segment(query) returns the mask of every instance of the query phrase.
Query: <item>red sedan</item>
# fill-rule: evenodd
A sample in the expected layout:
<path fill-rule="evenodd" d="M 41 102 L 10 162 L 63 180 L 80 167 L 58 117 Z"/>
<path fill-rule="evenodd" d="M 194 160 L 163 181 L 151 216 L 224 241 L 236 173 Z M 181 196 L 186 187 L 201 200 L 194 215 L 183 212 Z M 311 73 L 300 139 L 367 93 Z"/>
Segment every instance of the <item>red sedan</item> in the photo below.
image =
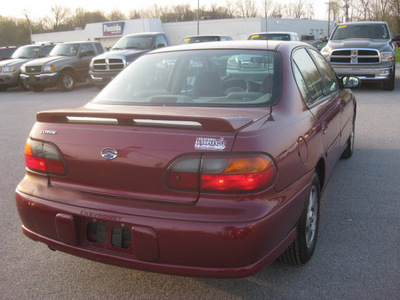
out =
<path fill-rule="evenodd" d="M 314 252 L 318 233 L 320 198 L 335 165 L 340 157 L 348 158 L 353 154 L 356 101 L 349 88 L 358 86 L 358 79 L 350 77 L 338 79 L 331 67 L 315 48 L 299 42 L 241 41 L 234 42 L 207 43 L 163 48 L 144 55 L 133 63 L 117 77 L 93 100 L 82 108 L 40 112 L 25 146 L 26 175 L 16 189 L 16 202 L 24 234 L 35 241 L 41 241 L 53 249 L 101 262 L 149 271 L 190 276 L 215 277 L 242 277 L 251 275 L 278 258 L 293 264 L 305 264 Z"/>

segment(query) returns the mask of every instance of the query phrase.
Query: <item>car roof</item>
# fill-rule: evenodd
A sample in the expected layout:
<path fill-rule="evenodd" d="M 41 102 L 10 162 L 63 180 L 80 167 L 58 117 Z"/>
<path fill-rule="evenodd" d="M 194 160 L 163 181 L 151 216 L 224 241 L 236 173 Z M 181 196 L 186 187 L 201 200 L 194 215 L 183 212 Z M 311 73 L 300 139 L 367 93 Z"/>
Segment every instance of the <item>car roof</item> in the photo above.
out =
<path fill-rule="evenodd" d="M 386 22 L 382 21 L 359 21 L 357 22 L 346 22 L 338 24 L 337 26 L 347 25 L 364 24 L 387 24 Z"/>
<path fill-rule="evenodd" d="M 124 35 L 123 37 L 139 36 L 149 36 L 149 35 L 151 36 L 161 34 L 165 34 L 162 32 L 143 32 L 141 33 L 136 33 Z"/>
<path fill-rule="evenodd" d="M 276 50 L 279 48 L 293 48 L 297 46 L 304 45 L 308 45 L 305 43 L 297 41 L 293 41 L 257 40 L 234 40 L 232 41 L 222 41 L 217 43 L 213 42 L 198 43 L 192 44 L 184 44 L 178 45 L 162 48 L 152 51 L 152 53 L 165 52 L 184 50 L 223 49 L 233 49 L 256 50 Z"/>
<path fill-rule="evenodd" d="M 298 35 L 297 34 L 296 32 L 282 31 L 270 31 L 266 32 L 261 32 L 253 33 L 250 35 L 259 34 L 294 34 Z"/>
<path fill-rule="evenodd" d="M 83 44 L 94 43 L 100 43 L 96 41 L 72 41 L 70 42 L 65 42 L 59 44 Z M 56 45 L 60 45 L 58 44 L 56 44 Z"/>
<path fill-rule="evenodd" d="M 223 37 L 228 36 L 230 35 L 220 34 L 202 34 L 200 35 L 191 35 L 184 37 L 187 38 L 202 37 Z"/>

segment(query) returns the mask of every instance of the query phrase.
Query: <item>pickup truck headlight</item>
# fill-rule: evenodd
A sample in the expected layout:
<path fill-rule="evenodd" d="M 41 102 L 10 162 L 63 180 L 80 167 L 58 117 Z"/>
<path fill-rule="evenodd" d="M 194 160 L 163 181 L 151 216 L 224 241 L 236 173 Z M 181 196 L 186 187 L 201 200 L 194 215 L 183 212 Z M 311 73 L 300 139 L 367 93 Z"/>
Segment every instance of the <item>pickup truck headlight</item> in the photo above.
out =
<path fill-rule="evenodd" d="M 16 71 L 16 67 L 3 67 L 3 73 L 9 73 L 14 72 Z"/>
<path fill-rule="evenodd" d="M 379 55 L 381 56 L 381 61 L 393 61 L 394 59 L 394 54 L 391 52 L 383 52 Z"/>
<path fill-rule="evenodd" d="M 55 66 L 51 65 L 47 65 L 43 66 L 43 71 L 46 72 L 51 72 L 55 71 Z"/>

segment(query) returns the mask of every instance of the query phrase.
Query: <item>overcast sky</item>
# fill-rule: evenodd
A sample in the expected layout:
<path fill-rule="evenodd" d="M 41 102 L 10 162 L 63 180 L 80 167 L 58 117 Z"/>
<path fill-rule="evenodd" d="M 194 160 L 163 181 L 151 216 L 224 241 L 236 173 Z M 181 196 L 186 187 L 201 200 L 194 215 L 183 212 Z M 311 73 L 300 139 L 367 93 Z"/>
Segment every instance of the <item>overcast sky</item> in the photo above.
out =
<path fill-rule="evenodd" d="M 2 4 L 0 11 L 0 15 L 3 16 L 19 18 L 24 18 L 23 11 L 26 10 L 31 19 L 35 20 L 47 16 L 51 16 L 50 8 L 56 5 L 70 8 L 73 12 L 76 8 L 80 7 L 88 11 L 100 10 L 106 13 L 111 11 L 117 9 L 127 14 L 131 10 L 137 9 L 139 10 L 146 9 L 155 4 L 162 6 L 174 5 L 186 3 L 190 4 L 192 8 L 197 8 L 198 0 L 124 0 L 120 1 L 104 0 L 19 0 L 12 0 Z M 307 0 L 314 4 L 314 11 L 315 19 L 326 19 L 326 8 L 325 1 L 317 0 Z M 200 6 L 210 7 L 213 2 L 220 6 L 224 6 L 226 4 L 226 0 L 200 0 Z M 276 3 L 285 3 L 296 2 L 296 0 L 271 0 Z M 260 8 L 262 8 L 264 4 L 264 0 L 254 0 L 258 3 Z"/>

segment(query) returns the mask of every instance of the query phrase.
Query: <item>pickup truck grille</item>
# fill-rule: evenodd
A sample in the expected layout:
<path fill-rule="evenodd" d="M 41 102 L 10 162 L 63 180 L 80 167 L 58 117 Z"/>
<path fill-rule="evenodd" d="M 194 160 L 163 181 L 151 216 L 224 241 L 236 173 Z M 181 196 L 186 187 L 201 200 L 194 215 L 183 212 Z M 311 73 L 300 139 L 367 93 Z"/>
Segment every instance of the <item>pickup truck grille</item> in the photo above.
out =
<path fill-rule="evenodd" d="M 124 59 L 118 58 L 107 58 L 105 59 L 97 59 L 93 61 L 93 69 L 96 71 L 121 70 L 125 68 L 126 67 L 126 63 Z"/>
<path fill-rule="evenodd" d="M 378 51 L 373 49 L 342 49 L 338 50 L 333 50 L 331 55 L 330 62 L 333 63 L 338 63 L 359 64 L 373 64 L 380 63 L 380 56 Z"/>
<path fill-rule="evenodd" d="M 26 70 L 25 68 L 27 74 L 41 73 L 42 69 L 42 67 L 40 66 L 26 66 Z"/>

